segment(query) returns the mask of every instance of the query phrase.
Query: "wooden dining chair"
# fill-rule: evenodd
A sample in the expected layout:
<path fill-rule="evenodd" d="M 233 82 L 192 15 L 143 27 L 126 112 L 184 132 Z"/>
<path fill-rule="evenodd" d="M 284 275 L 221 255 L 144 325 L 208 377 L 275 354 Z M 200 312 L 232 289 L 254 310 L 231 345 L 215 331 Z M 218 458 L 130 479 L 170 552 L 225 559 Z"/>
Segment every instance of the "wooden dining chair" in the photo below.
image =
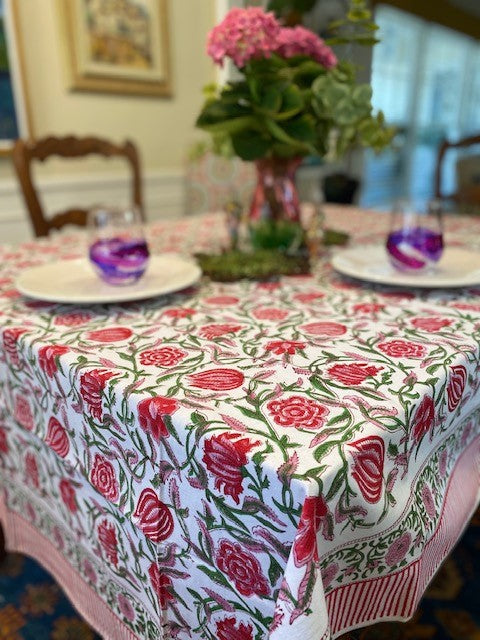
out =
<path fill-rule="evenodd" d="M 69 136 L 61 137 L 49 136 L 44 138 L 27 140 L 19 139 L 15 142 L 13 149 L 13 161 L 25 204 L 29 214 L 31 223 L 36 237 L 46 236 L 53 230 L 57 230 L 68 224 L 82 226 L 86 224 L 88 209 L 77 206 L 72 207 L 48 217 L 41 203 L 40 195 L 33 178 L 32 167 L 35 162 L 43 162 L 47 159 L 56 156 L 63 158 L 78 158 L 93 155 L 101 156 L 107 158 L 122 158 L 126 160 L 131 170 L 131 201 L 140 211 L 142 219 L 145 219 L 144 213 L 139 155 L 135 144 L 128 140 L 118 145 L 113 143 L 108 140 L 96 137 L 81 137 Z"/>
<path fill-rule="evenodd" d="M 480 213 L 480 135 L 472 135 L 453 142 L 445 139 L 439 147 L 436 164 L 434 188 L 436 198 L 442 201 L 449 201 L 458 209 L 466 213 Z M 467 150 L 475 149 L 475 146 L 479 149 L 468 155 L 463 155 L 456 161 L 456 187 L 454 193 L 446 193 L 443 188 L 444 169 L 447 153 L 452 149 Z"/>

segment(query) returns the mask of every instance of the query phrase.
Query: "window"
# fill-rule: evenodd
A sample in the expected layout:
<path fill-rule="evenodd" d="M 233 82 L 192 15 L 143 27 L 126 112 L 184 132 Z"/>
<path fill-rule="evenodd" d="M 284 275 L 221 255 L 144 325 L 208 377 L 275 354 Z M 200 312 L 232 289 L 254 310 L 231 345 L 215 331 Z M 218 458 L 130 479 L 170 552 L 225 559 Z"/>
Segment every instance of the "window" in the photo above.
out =
<path fill-rule="evenodd" d="M 408 197 L 420 204 L 428 200 L 433 192 L 435 164 L 439 142 L 445 137 L 453 139 L 480 132 L 480 45 L 474 39 L 391 7 L 379 5 L 374 18 L 379 26 L 380 43 L 373 50 L 372 73 L 373 103 L 375 108 L 384 111 L 387 121 L 399 129 L 393 148 L 377 156 L 368 150 L 365 156 L 364 187 L 361 198 L 362 206 L 386 206 L 398 197 Z M 456 156 L 452 153 L 445 168 L 446 190 L 454 190 Z"/>

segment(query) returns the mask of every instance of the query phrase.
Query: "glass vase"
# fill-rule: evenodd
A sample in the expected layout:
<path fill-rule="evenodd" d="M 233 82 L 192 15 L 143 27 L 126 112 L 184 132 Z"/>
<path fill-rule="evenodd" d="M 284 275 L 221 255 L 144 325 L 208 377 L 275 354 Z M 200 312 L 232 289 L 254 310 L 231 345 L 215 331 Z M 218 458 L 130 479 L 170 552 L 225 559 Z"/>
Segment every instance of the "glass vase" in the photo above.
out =
<path fill-rule="evenodd" d="M 298 157 L 288 158 L 271 157 L 259 159 L 255 162 L 257 175 L 257 181 L 249 212 L 249 226 L 251 243 L 254 248 L 289 250 L 299 247 L 303 239 L 303 232 L 300 222 L 300 203 L 296 183 L 296 172 L 303 159 Z"/>

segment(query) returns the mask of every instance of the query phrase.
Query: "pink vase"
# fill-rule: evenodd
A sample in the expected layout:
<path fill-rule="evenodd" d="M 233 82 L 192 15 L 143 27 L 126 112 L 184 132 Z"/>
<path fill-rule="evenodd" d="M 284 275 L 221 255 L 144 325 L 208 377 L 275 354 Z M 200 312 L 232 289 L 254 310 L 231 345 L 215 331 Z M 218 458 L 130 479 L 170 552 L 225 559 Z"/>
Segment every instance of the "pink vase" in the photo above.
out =
<path fill-rule="evenodd" d="M 282 158 L 278 157 L 270 157 L 256 160 L 257 182 L 250 208 L 249 216 L 250 222 L 271 220 L 275 221 L 286 220 L 293 222 L 300 222 L 300 204 L 295 179 L 297 170 L 302 161 L 301 157 Z"/>

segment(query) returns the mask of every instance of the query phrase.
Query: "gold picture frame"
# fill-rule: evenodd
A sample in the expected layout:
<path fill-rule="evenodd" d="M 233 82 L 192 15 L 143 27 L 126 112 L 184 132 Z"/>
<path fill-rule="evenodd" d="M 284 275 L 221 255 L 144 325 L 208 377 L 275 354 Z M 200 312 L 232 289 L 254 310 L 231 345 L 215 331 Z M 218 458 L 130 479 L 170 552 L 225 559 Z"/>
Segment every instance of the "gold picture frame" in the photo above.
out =
<path fill-rule="evenodd" d="M 170 96 L 172 92 L 170 71 L 168 29 L 168 0 L 60 0 L 62 25 L 68 64 L 68 83 L 71 90 L 159 96 Z"/>

